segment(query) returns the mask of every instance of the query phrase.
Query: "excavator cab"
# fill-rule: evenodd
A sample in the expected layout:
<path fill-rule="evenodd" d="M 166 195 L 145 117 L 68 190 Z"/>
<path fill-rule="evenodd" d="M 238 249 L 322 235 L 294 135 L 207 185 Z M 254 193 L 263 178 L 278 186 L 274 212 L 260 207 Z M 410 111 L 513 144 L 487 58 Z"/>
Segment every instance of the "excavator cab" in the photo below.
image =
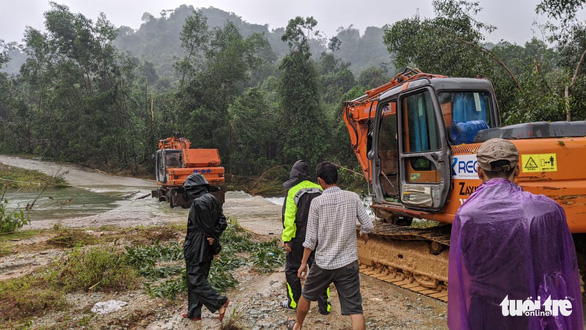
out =
<path fill-rule="evenodd" d="M 422 78 L 393 88 L 379 96 L 373 121 L 369 126 L 367 156 L 371 169 L 371 177 L 375 201 L 384 204 L 393 204 L 411 209 L 436 212 L 443 208 L 449 195 L 452 179 L 451 146 L 466 143 L 472 143 L 478 131 L 498 126 L 498 119 L 497 109 L 490 82 L 480 79 Z M 472 162 L 469 170 L 475 173 L 476 169 Z"/>
<path fill-rule="evenodd" d="M 168 168 L 180 168 L 184 167 L 183 163 L 182 154 L 182 150 L 165 149 L 161 150 L 158 150 L 156 156 L 156 178 L 157 182 L 166 183 L 168 178 L 166 174 Z"/>

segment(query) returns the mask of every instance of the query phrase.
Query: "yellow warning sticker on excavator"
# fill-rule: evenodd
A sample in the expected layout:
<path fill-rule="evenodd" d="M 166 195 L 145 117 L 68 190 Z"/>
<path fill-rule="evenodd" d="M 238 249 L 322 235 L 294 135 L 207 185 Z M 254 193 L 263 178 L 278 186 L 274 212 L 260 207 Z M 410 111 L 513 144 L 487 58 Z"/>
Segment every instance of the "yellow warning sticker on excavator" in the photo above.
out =
<path fill-rule="evenodd" d="M 521 162 L 522 171 L 531 173 L 532 172 L 553 172 L 557 171 L 557 158 L 555 153 L 548 154 L 521 154 Z"/>

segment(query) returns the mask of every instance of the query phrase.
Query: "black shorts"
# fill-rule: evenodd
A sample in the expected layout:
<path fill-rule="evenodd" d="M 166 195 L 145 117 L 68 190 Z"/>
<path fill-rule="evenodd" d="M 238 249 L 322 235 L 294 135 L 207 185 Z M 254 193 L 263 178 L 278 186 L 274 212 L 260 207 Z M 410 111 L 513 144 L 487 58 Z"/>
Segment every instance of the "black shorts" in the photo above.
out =
<path fill-rule="evenodd" d="M 311 267 L 308 275 L 302 290 L 302 294 L 307 300 L 316 301 L 321 293 L 333 282 L 337 290 L 340 302 L 342 315 L 346 315 L 363 314 L 362 304 L 362 300 L 360 292 L 359 269 L 358 261 L 354 261 L 346 266 L 332 270 L 326 270 L 321 268 L 314 263 Z"/>

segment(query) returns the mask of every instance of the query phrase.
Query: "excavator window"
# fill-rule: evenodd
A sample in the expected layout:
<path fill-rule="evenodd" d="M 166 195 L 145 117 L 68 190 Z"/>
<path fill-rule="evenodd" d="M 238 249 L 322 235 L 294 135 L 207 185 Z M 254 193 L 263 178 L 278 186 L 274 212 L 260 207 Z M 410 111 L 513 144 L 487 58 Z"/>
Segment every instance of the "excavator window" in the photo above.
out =
<path fill-rule="evenodd" d="M 157 176 L 157 181 L 162 182 L 166 182 L 165 169 L 165 165 L 163 161 L 163 152 L 159 150 L 156 155 L 156 161 L 157 173 L 156 178 Z"/>
<path fill-rule="evenodd" d="M 422 153 L 432 151 L 437 151 L 441 149 L 441 143 L 438 131 L 438 125 L 435 114 L 431 95 L 429 91 L 425 91 L 405 97 L 402 101 L 402 109 L 404 125 L 403 136 L 403 154 L 416 153 Z M 412 156 L 404 159 L 406 172 L 405 174 L 405 181 L 415 183 L 439 183 L 441 179 L 436 167 L 432 161 L 425 157 L 421 156 Z"/>
<path fill-rule="evenodd" d="M 476 91 L 442 92 L 438 93 L 438 98 L 442 111 L 445 128 L 447 128 L 448 138 L 451 144 L 473 143 L 478 132 L 482 129 L 486 129 L 494 126 L 491 119 L 491 115 L 492 111 L 490 94 L 486 92 Z"/>
<path fill-rule="evenodd" d="M 399 191 L 398 186 L 399 157 L 397 135 L 397 126 L 396 101 L 392 101 L 383 108 L 383 115 L 380 122 L 377 148 L 379 157 L 381 164 L 381 168 L 380 181 L 384 190 L 385 198 L 389 198 L 393 199 L 398 198 Z"/>
<path fill-rule="evenodd" d="M 169 168 L 177 168 L 182 167 L 181 155 L 181 151 L 166 151 L 165 155 L 166 157 L 166 166 Z"/>

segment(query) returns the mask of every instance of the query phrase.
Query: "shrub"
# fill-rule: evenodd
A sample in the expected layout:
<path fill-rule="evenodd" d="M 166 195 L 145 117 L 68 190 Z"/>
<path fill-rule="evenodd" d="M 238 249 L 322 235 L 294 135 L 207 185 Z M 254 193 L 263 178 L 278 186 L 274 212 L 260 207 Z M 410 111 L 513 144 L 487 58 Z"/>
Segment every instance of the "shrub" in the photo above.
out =
<path fill-rule="evenodd" d="M 52 285 L 60 287 L 67 292 L 98 290 L 104 291 L 129 289 L 135 286 L 136 271 L 126 263 L 126 257 L 117 251 L 112 247 L 93 247 L 88 249 L 80 248 L 75 248 L 70 255 L 54 265 L 55 271 L 49 276 L 49 280 Z"/>
<path fill-rule="evenodd" d="M 30 224 L 30 221 L 28 213 L 24 213 L 22 209 L 17 209 L 11 212 L 7 210 L 7 205 L 8 201 L 5 199 L 0 199 L 0 232 L 4 233 L 8 233 L 13 232 L 17 229 L 22 227 L 27 224 Z"/>

